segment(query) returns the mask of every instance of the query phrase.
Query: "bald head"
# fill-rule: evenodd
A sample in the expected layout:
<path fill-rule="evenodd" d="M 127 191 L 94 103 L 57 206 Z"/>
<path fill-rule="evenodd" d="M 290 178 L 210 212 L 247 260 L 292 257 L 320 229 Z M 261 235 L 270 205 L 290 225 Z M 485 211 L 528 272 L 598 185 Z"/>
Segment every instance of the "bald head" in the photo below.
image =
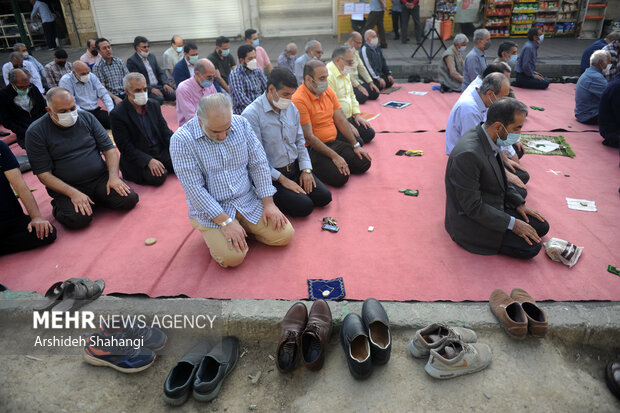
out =
<path fill-rule="evenodd" d="M 363 43 L 363 40 L 361 34 L 356 31 L 353 31 L 349 36 L 346 42 L 348 44 L 358 50 L 362 47 Z"/>
<path fill-rule="evenodd" d="M 212 62 L 208 59 L 207 58 L 203 58 L 198 60 L 196 64 L 194 65 L 195 73 L 196 71 L 203 75 L 212 76 L 216 75 L 215 74 L 215 67 Z"/>
<path fill-rule="evenodd" d="M 68 90 L 61 87 L 54 87 L 49 90 L 46 94 L 46 99 L 48 108 L 52 109 L 53 112 L 58 113 L 64 113 L 57 109 L 68 105 L 68 107 L 75 106 L 74 99 L 72 95 Z"/>

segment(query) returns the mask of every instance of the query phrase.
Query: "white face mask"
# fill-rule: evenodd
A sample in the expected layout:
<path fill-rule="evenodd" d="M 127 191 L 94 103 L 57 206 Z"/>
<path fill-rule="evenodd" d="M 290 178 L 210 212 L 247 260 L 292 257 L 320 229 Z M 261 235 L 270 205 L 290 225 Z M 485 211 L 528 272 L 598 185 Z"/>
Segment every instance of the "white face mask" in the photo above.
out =
<path fill-rule="evenodd" d="M 258 66 L 257 67 L 257 63 L 256 59 L 254 59 L 246 63 L 246 67 L 250 70 L 256 70 Z"/>
<path fill-rule="evenodd" d="M 87 74 L 82 76 L 80 76 L 79 75 L 78 80 L 83 83 L 88 83 L 90 78 L 90 73 Z"/>
<path fill-rule="evenodd" d="M 379 42 L 378 38 L 374 37 L 376 38 L 373 38 L 370 42 L 371 45 L 373 46 L 377 46 Z"/>
<path fill-rule="evenodd" d="M 343 66 L 342 74 L 347 75 L 351 73 L 351 71 L 352 67 L 345 64 L 344 68 Z"/>
<path fill-rule="evenodd" d="M 146 104 L 148 100 L 148 92 L 140 92 L 134 94 L 133 102 L 137 105 L 142 106 L 146 105 Z"/>
<path fill-rule="evenodd" d="M 67 128 L 73 126 L 76 122 L 78 118 L 78 113 L 77 109 L 73 111 L 68 113 L 60 113 L 56 114 L 58 118 L 58 123 L 62 126 Z"/>
<path fill-rule="evenodd" d="M 148 51 L 144 52 L 146 51 L 139 51 L 140 56 L 144 58 L 147 58 L 149 56 L 150 52 Z"/>
<path fill-rule="evenodd" d="M 23 59 L 26 60 L 27 60 L 29 56 L 29 52 L 25 51 L 27 52 L 23 52 L 22 55 Z"/>
<path fill-rule="evenodd" d="M 279 100 L 272 100 L 274 106 L 279 109 L 283 110 L 287 109 L 290 104 L 292 103 L 292 99 L 288 99 L 278 96 L 276 92 L 277 99 Z"/>

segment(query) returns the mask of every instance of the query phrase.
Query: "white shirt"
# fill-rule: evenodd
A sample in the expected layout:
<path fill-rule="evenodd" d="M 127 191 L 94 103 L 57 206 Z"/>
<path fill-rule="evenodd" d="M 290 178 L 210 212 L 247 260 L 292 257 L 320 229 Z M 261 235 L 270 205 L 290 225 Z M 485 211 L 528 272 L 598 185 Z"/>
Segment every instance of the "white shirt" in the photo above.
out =
<path fill-rule="evenodd" d="M 148 74 L 149 80 L 151 86 L 157 86 L 159 83 L 157 78 L 148 60 L 148 58 L 143 58 L 142 56 L 142 59 Z"/>
<path fill-rule="evenodd" d="M 44 94 L 45 90 L 43 87 L 40 75 L 37 69 L 30 61 L 24 60 L 23 63 L 23 68 L 29 71 L 31 76 L 30 80 L 31 84 L 37 87 L 42 94 Z M 9 73 L 13 68 L 12 62 L 8 62 L 3 65 L 2 70 L 5 85 L 9 85 L 8 76 Z"/>

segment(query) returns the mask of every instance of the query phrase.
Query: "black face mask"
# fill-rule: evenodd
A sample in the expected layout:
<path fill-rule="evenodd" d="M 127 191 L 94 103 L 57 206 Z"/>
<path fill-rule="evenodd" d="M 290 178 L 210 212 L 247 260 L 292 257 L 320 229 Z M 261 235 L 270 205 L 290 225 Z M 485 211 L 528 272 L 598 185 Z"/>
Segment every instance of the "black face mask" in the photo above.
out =
<path fill-rule="evenodd" d="M 58 61 L 56 62 L 58 66 L 62 68 L 63 67 L 65 67 L 66 61 Z"/>
<path fill-rule="evenodd" d="M 97 49 L 94 49 L 90 50 L 90 52 L 92 56 L 96 56 L 98 55 L 98 51 Z"/>

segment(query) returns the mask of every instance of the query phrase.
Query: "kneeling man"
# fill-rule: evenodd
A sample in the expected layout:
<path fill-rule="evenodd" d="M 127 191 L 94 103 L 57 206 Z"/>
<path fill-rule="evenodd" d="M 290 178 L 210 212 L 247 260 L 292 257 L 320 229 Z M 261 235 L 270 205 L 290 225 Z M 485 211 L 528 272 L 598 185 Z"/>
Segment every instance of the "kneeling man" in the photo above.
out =
<path fill-rule="evenodd" d="M 276 191 L 272 184 L 269 166 L 264 150 L 248 122 L 242 116 L 233 116 L 231 100 L 225 94 L 217 93 L 202 98 L 196 115 L 175 132 L 172 137 L 170 151 L 175 171 L 183 187 L 189 208 L 189 217 L 193 227 L 200 230 L 213 258 L 223 267 L 234 267 L 240 265 L 248 252 L 246 238 L 249 232 L 259 242 L 273 246 L 283 246 L 289 243 L 294 233 L 293 227 L 273 201 L 273 196 Z"/>
<path fill-rule="evenodd" d="M 537 255 L 541 248 L 541 238 L 549 231 L 549 226 L 542 215 L 526 206 L 524 200 L 512 186 L 508 185 L 502 159 L 500 155 L 500 147 L 519 134 L 527 116 L 527 107 L 516 99 L 505 97 L 497 100 L 488 110 L 486 122 L 470 130 L 461 137 L 450 154 L 445 175 L 446 205 L 445 228 L 455 242 L 472 253 L 490 255 L 499 253 L 519 258 L 532 258 Z"/>

